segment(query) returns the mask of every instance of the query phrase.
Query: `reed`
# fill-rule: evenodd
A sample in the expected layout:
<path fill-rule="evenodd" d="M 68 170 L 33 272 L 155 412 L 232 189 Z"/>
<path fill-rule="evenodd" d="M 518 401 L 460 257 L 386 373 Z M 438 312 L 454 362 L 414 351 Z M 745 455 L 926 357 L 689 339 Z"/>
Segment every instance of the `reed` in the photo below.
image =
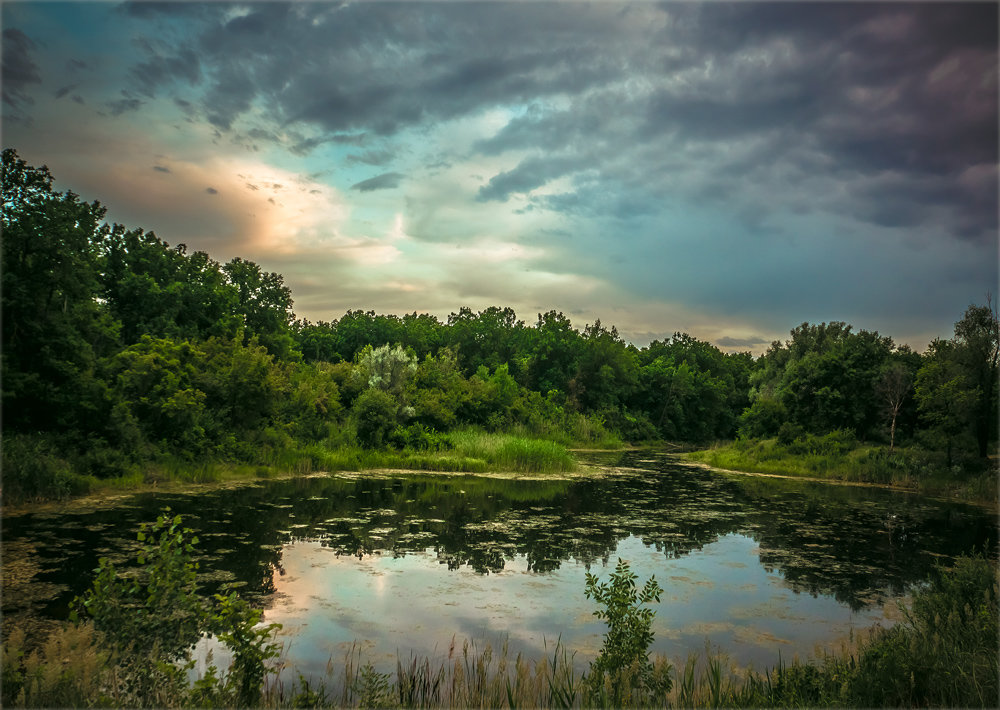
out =
<path fill-rule="evenodd" d="M 462 456 L 484 460 L 492 470 L 539 473 L 567 472 L 575 470 L 576 463 L 564 446 L 553 441 L 499 433 L 489 433 L 471 429 L 450 432 L 446 437 L 456 453 Z"/>

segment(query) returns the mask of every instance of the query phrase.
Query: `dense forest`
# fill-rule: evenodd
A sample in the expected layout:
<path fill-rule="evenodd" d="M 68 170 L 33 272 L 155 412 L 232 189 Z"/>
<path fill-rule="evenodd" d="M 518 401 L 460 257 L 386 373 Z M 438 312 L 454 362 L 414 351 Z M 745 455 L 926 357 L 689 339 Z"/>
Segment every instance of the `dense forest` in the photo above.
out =
<path fill-rule="evenodd" d="M 429 314 L 393 315 L 352 309 L 336 320 L 313 322 L 295 318 L 291 291 L 280 276 L 240 257 L 221 264 L 205 253 L 166 243 L 153 233 L 104 222 L 105 208 L 54 188 L 49 169 L 30 166 L 11 149 L 3 151 L 2 353 L 4 494 L 8 500 L 71 495 L 95 480 L 134 476 L 156 463 L 180 466 L 207 461 L 254 465 L 293 461 L 318 448 L 417 451 L 448 448 L 447 432 L 472 428 L 578 444 L 659 440 L 702 444 L 736 438 L 747 441 L 773 438 L 785 444 L 838 441 L 868 442 L 887 452 L 915 446 L 946 472 L 981 471 L 997 440 L 998 319 L 989 299 L 960 315 L 952 339 L 935 341 L 921 354 L 884 336 L 839 322 L 800 325 L 761 356 L 728 352 L 683 333 L 638 349 L 599 321 L 577 330 L 563 313 L 551 310 L 527 325 L 510 308 L 458 309 L 443 322 Z"/>

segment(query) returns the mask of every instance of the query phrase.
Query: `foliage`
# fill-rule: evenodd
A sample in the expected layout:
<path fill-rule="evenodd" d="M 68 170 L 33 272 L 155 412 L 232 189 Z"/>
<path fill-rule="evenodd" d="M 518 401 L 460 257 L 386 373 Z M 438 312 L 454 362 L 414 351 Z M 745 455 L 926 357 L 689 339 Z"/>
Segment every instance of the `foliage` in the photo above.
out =
<path fill-rule="evenodd" d="M 662 698 L 671 688 L 671 680 L 668 672 L 656 672 L 649 656 L 649 648 L 654 638 L 651 627 L 655 611 L 642 605 L 658 602 L 663 590 L 652 576 L 647 580 L 640 591 L 636 586 L 636 576 L 625 561 L 619 560 L 607 583 L 600 583 L 595 575 L 587 573 L 585 595 L 603 606 L 593 614 L 606 622 L 608 627 L 601 650 L 591 664 L 586 683 L 591 699 L 603 706 L 619 707 L 625 704 L 642 704 Z"/>
<path fill-rule="evenodd" d="M 109 674 L 109 654 L 100 647 L 98 636 L 90 623 L 59 627 L 51 633 L 33 650 L 26 652 L 26 642 L 24 630 L 16 627 L 4 640 L 0 662 L 2 673 L 0 696 L 5 707 L 82 707 L 98 703 L 105 704 L 105 687 Z"/>
<path fill-rule="evenodd" d="M 278 657 L 279 647 L 270 639 L 279 625 L 259 626 L 262 614 L 233 593 L 206 599 L 197 592 L 197 563 L 192 559 L 198 539 L 189 528 L 183 527 L 180 515 L 170 516 L 168 507 L 153 524 L 143 524 L 138 534 L 139 546 L 135 557 L 141 571 L 133 575 L 120 575 L 109 560 L 102 557 L 91 587 L 74 605 L 92 620 L 104 646 L 121 671 L 116 675 L 115 700 L 122 705 L 153 705 L 181 703 L 190 692 L 192 699 L 210 700 L 243 707 L 257 705 L 269 660 Z M 190 690 L 184 673 L 194 665 L 189 655 L 195 643 L 206 633 L 216 635 L 233 653 L 232 667 L 222 677 L 214 667 Z M 70 619 L 77 621 L 77 610 Z"/>
<path fill-rule="evenodd" d="M 93 372 L 96 359 L 113 347 L 117 326 L 92 297 L 97 293 L 101 258 L 98 245 L 105 232 L 100 223 L 105 211 L 98 203 L 86 204 L 71 192 L 58 193 L 52 189 L 53 178 L 46 167 L 36 168 L 27 165 L 12 149 L 2 151 L 3 248 L 0 257 L 2 296 L 2 366 L 4 426 L 9 431 L 91 431 L 93 407 L 100 399 L 100 385 Z"/>
<path fill-rule="evenodd" d="M 370 388 L 361 394 L 354 403 L 353 410 L 356 421 L 356 426 L 358 441 L 364 446 L 377 449 L 387 443 L 389 435 L 397 425 L 400 409 L 397 401 L 389 392 L 376 388 Z"/>
<path fill-rule="evenodd" d="M 16 502 L 49 499 L 60 499 L 87 493 L 94 483 L 93 478 L 77 473 L 69 461 L 61 456 L 57 443 L 50 437 L 16 433 L 4 433 L 2 450 L 3 492 L 6 500 Z"/>
<path fill-rule="evenodd" d="M 154 523 L 142 525 L 137 537 L 141 544 L 135 558 L 142 571 L 137 577 L 121 576 L 108 558 L 101 558 L 92 586 L 78 601 L 80 609 L 93 620 L 96 629 L 104 633 L 116 651 L 148 656 L 154 652 L 169 662 L 183 658 L 199 637 L 206 620 L 206 611 L 196 588 L 197 563 L 192 560 L 193 547 L 198 541 L 189 528 L 183 528 L 180 515 L 170 517 L 168 508 Z"/>
<path fill-rule="evenodd" d="M 233 591 L 226 595 L 218 594 L 214 595 L 215 609 L 210 612 L 207 627 L 233 652 L 233 662 L 225 681 L 224 690 L 234 695 L 236 704 L 241 707 L 251 707 L 258 704 L 261 689 L 268 671 L 266 663 L 280 655 L 280 647 L 270 639 L 279 628 L 279 624 L 260 625 L 262 612 L 251 607 Z"/>
<path fill-rule="evenodd" d="M 976 397 L 973 406 L 973 427 L 979 457 L 985 458 L 988 454 L 990 440 L 995 439 L 997 432 L 998 402 L 1000 402 L 1000 318 L 992 305 L 991 298 L 987 296 L 987 302 L 984 306 L 970 305 L 963 316 L 955 325 L 955 340 L 958 346 L 958 358 L 965 370 L 967 378 L 975 389 Z"/>
<path fill-rule="evenodd" d="M 744 438 L 764 438 L 775 435 L 783 424 L 789 423 L 787 410 L 781 402 L 773 398 L 761 396 L 754 400 L 752 404 L 740 415 L 739 435 Z"/>
<path fill-rule="evenodd" d="M 968 306 L 953 335 L 919 355 L 883 336 L 839 322 L 801 325 L 757 359 L 747 353 L 723 353 L 717 346 L 682 333 L 638 349 L 598 320 L 577 330 L 565 314 L 550 309 L 526 325 L 509 307 L 460 308 L 443 323 L 430 314 L 391 315 L 359 310 L 319 323 L 294 319 L 292 294 L 281 276 L 239 257 L 221 265 L 205 253 L 167 244 L 151 232 L 103 223 L 104 207 L 55 190 L 49 169 L 31 167 L 12 150 L 3 151 L 2 370 L 5 434 L 29 437 L 13 443 L 6 498 L 16 500 L 64 497 L 91 488 L 91 477 L 134 480 L 188 463 L 188 479 L 214 467 L 275 464 L 295 471 L 321 458 L 303 451 L 393 447 L 421 452 L 439 448 L 442 434 L 469 427 L 587 446 L 616 446 L 623 440 L 667 439 L 687 442 L 778 437 L 780 445 L 794 447 L 835 431 L 851 430 L 862 442 L 908 448 L 919 445 L 963 470 L 979 467 L 996 445 L 1000 327 L 992 304 Z"/>
<path fill-rule="evenodd" d="M 973 420 L 975 407 L 980 394 L 960 364 L 956 345 L 949 341 L 935 340 L 930 346 L 928 356 L 916 377 L 915 394 L 919 410 L 929 429 L 944 441 L 947 453 L 948 465 L 952 464 L 954 447 L 960 436 L 967 432 Z"/>

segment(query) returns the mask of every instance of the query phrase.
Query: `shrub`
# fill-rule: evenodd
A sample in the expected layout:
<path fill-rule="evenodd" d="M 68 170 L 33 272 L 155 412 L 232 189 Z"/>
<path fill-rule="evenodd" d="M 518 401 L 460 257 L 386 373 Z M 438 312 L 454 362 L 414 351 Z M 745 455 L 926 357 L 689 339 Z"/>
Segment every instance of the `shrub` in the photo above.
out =
<path fill-rule="evenodd" d="M 777 440 L 779 444 L 788 445 L 805 434 L 804 429 L 800 426 L 791 422 L 784 422 L 777 431 Z"/>
<path fill-rule="evenodd" d="M 782 423 L 788 421 L 788 413 L 783 404 L 776 400 L 765 398 L 757 398 L 752 405 L 743 412 L 739 419 L 739 436 L 743 438 L 765 438 L 774 435 L 779 429 Z"/>
<path fill-rule="evenodd" d="M 398 425 L 389 436 L 388 443 L 397 448 L 402 449 L 407 448 L 418 451 L 436 451 L 448 448 L 448 440 L 431 427 L 427 427 L 418 423 L 405 427 Z"/>
<path fill-rule="evenodd" d="M 46 437 L 19 434 L 4 435 L 2 451 L 2 463 L 4 498 L 7 503 L 47 499 L 62 499 L 88 492 L 95 481 L 90 477 L 77 474 L 68 461 L 59 454 L 57 444 Z"/>
<path fill-rule="evenodd" d="M 397 422 L 398 403 L 392 394 L 377 388 L 368 388 L 355 401 L 353 408 L 356 424 L 358 441 L 364 446 L 371 448 L 378 448 L 382 447 L 395 427 Z"/>
<path fill-rule="evenodd" d="M 76 621 L 79 610 L 91 617 L 117 667 L 113 691 L 115 704 L 126 706 L 150 706 L 184 704 L 188 690 L 186 673 L 193 665 L 189 652 L 204 633 L 215 634 L 233 653 L 233 662 L 228 674 L 221 678 L 213 666 L 196 685 L 190 698 L 218 704 L 257 705 L 266 671 L 265 662 L 278 656 L 278 646 L 269 640 L 279 625 L 258 626 L 262 614 L 234 595 L 215 595 L 211 601 L 198 595 L 196 580 L 197 563 L 193 561 L 194 546 L 198 541 L 190 529 L 182 527 L 181 515 L 170 517 L 168 508 L 151 524 L 143 524 L 137 537 L 141 544 L 137 554 L 140 574 L 128 576 L 121 575 L 106 558 L 102 558 L 91 588 L 76 601 L 71 620 Z"/>
<path fill-rule="evenodd" d="M 658 602 L 662 591 L 654 577 L 649 578 L 640 591 L 636 586 L 636 577 L 627 563 L 619 559 L 608 583 L 599 583 L 595 575 L 587 573 L 585 595 L 604 607 L 594 612 L 595 616 L 605 621 L 608 627 L 600 653 L 591 664 L 586 680 L 587 690 L 591 700 L 601 705 L 618 707 L 660 701 L 670 691 L 672 684 L 668 666 L 655 669 L 649 658 L 649 649 L 654 637 L 650 627 L 656 612 L 642 605 Z"/>

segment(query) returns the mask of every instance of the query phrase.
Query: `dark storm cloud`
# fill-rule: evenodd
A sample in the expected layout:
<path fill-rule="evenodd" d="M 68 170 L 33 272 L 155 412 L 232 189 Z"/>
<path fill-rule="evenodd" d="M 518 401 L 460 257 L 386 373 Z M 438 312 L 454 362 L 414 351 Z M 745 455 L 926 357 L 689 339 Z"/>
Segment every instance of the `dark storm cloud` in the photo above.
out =
<path fill-rule="evenodd" d="M 145 102 L 132 96 L 126 95 L 121 99 L 108 102 L 106 104 L 112 116 L 118 116 L 124 113 L 132 111 L 137 111 Z"/>
<path fill-rule="evenodd" d="M 155 18 L 165 16 L 169 17 L 186 16 L 201 16 L 213 14 L 224 7 L 223 3 L 216 3 L 178 2 L 174 0 L 161 1 L 153 0 L 128 0 L 117 7 L 119 10 L 130 16 L 140 18 Z"/>
<path fill-rule="evenodd" d="M 513 169 L 499 174 L 490 179 L 488 184 L 480 188 L 476 199 L 483 202 L 493 200 L 506 201 L 512 193 L 526 193 L 554 179 L 576 171 L 582 167 L 584 161 L 578 156 L 535 156 L 524 160 Z"/>
<path fill-rule="evenodd" d="M 42 83 L 39 68 L 31 56 L 36 44 L 18 28 L 7 28 L 2 31 L 3 44 L 2 63 L 2 102 L 16 108 L 32 102 L 27 93 L 28 85 Z"/>
<path fill-rule="evenodd" d="M 524 150 L 517 166 L 491 175 L 476 197 L 481 201 L 501 201 L 571 175 L 575 191 L 538 200 L 535 206 L 562 211 L 606 209 L 611 217 L 626 209 L 651 210 L 678 195 L 734 210 L 751 230 L 765 230 L 768 213 L 824 210 L 893 229 L 932 224 L 942 233 L 982 242 L 996 231 L 997 91 L 997 5 L 990 3 L 707 3 L 702 4 L 424 3 L 252 3 L 245 6 L 127 3 L 125 13 L 151 23 L 186 15 L 192 48 L 137 62 L 132 74 L 136 90 L 148 95 L 169 80 L 193 85 L 202 78 L 198 111 L 219 131 L 229 131 L 255 107 L 255 123 L 279 145 L 304 156 L 339 136 L 385 136 L 498 107 L 518 107 L 511 120 L 474 148 L 491 157 Z M 349 161 L 386 166 L 385 156 L 374 150 L 351 155 Z M 628 200 L 594 200 L 603 191 L 628 189 Z M 825 179 L 822 195 L 804 194 L 797 186 Z M 594 179 L 576 180 L 585 168 Z"/>
<path fill-rule="evenodd" d="M 397 187 L 399 183 L 405 176 L 399 173 L 394 172 L 390 172 L 353 184 L 350 189 L 366 192 L 383 189 L 389 189 Z"/>
<path fill-rule="evenodd" d="M 158 165 L 154 165 L 152 170 L 164 173 L 169 173 L 171 172 L 169 168 L 162 166 Z"/>
<path fill-rule="evenodd" d="M 591 6 L 575 6 L 572 14 L 557 8 L 530 7 L 535 27 L 525 27 L 518 9 L 505 5 L 438 7 L 434 5 L 369 4 L 337 6 L 328 4 L 256 4 L 250 5 L 248 14 L 227 19 L 223 12 L 206 21 L 199 42 L 199 53 L 215 80 L 206 96 L 212 123 L 227 130 L 255 97 L 265 97 L 275 120 L 308 122 L 329 133 L 363 127 L 385 136 L 428 119 L 446 119 L 491 105 L 560 93 L 583 91 L 621 71 L 619 61 L 609 61 L 568 37 L 576 27 L 595 35 L 603 29 Z M 567 35 L 563 42 L 549 43 L 547 30 Z M 522 38 L 522 46 L 508 46 L 514 34 Z M 254 82 L 250 85 L 245 78 L 251 71 Z"/>
<path fill-rule="evenodd" d="M 387 150 L 369 150 L 359 154 L 349 154 L 347 157 L 348 162 L 356 164 L 358 163 L 376 166 L 381 166 L 386 164 L 392 160 L 394 156 L 394 152 Z"/>
<path fill-rule="evenodd" d="M 68 94 L 76 88 L 77 88 L 77 84 L 72 84 L 61 87 L 53 94 L 56 99 L 62 98 Z"/>
<path fill-rule="evenodd" d="M 138 82 L 141 92 L 148 97 L 155 97 L 157 89 L 163 84 L 175 81 L 186 81 L 194 86 L 200 81 L 201 75 L 200 63 L 194 51 L 188 48 L 182 50 L 173 56 L 161 56 L 157 53 L 147 61 L 133 67 L 132 73 Z"/>

